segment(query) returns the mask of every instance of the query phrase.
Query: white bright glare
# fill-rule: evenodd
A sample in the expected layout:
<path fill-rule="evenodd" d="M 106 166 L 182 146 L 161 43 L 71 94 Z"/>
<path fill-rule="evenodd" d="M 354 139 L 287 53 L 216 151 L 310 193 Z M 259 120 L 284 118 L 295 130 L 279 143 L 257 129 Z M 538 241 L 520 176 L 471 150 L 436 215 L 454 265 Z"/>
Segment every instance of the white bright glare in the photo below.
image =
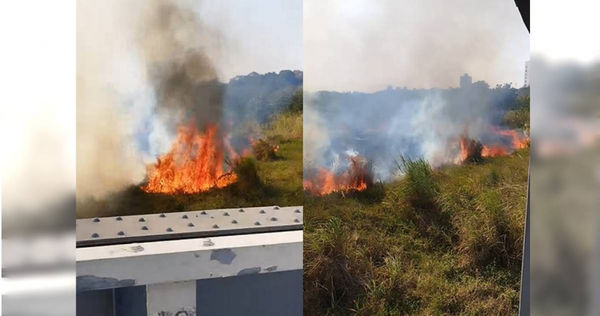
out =
<path fill-rule="evenodd" d="M 74 192 L 75 186 L 75 1 L 56 1 L 30 0 L 26 1 L 0 1 L 0 37 L 2 41 L 0 49 L 0 162 L 1 210 L 4 225 L 8 225 L 16 218 L 20 219 L 23 214 L 14 207 L 30 210 L 40 216 L 54 216 L 43 205 L 54 202 L 68 192 Z M 50 271 L 34 275 L 24 272 L 18 277 L 1 278 L 0 289 L 4 303 L 0 308 L 9 306 L 11 301 L 22 299 L 25 304 L 18 305 L 20 315 L 32 315 L 53 314 L 57 311 L 62 315 L 74 315 L 74 304 L 75 274 L 73 268 L 66 267 L 60 272 Z M 28 312 L 34 307 L 43 308 L 39 304 L 45 295 L 52 296 L 52 304 L 46 304 L 46 309 L 37 313 Z M 44 249 L 50 253 L 56 250 L 50 242 Z M 4 255 L 4 259 L 14 258 L 12 252 Z M 30 298 L 34 293 L 38 298 Z"/>
<path fill-rule="evenodd" d="M 74 1 L 51 2 L 47 1 L 7 1 L 0 4 L 0 37 L 3 38 L 2 56 L 0 60 L 2 96 L 0 107 L 0 140 L 2 151 L 0 158 L 0 170 L 4 183 L 8 186 L 3 189 L 5 200 L 31 207 L 43 200 L 52 199 L 56 193 L 75 189 L 75 36 Z M 40 171 L 36 179 L 23 179 L 23 175 L 30 175 Z M 31 190 L 36 192 L 35 200 L 31 195 Z M 19 191 L 28 191 L 22 197 Z M 40 184 L 34 188 L 32 183 Z"/>
<path fill-rule="evenodd" d="M 550 61 L 565 61 L 569 60 L 584 63 L 594 62 L 600 54 L 600 42 L 597 37 L 583 36 L 593 34 L 600 30 L 600 19 L 597 14 L 600 10 L 600 1 L 578 0 L 565 1 L 559 0 L 531 0 L 531 54 L 541 56 Z"/>

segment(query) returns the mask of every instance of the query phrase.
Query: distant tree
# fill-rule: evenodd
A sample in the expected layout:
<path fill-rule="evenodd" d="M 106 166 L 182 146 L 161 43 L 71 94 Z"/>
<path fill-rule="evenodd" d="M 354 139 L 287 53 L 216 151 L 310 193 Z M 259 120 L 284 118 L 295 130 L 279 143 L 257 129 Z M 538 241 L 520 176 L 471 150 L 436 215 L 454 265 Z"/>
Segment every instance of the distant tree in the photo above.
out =
<path fill-rule="evenodd" d="M 299 89 L 292 97 L 290 104 L 288 108 L 288 111 L 294 113 L 301 113 L 303 110 L 303 90 Z"/>
<path fill-rule="evenodd" d="M 515 101 L 514 109 L 506 112 L 504 118 L 504 123 L 508 126 L 512 128 L 519 128 L 529 132 L 530 122 L 530 99 L 529 95 L 518 97 Z"/>
<path fill-rule="evenodd" d="M 517 108 L 529 108 L 530 106 L 530 97 L 529 95 L 525 95 L 518 98 L 517 97 L 516 104 Z"/>

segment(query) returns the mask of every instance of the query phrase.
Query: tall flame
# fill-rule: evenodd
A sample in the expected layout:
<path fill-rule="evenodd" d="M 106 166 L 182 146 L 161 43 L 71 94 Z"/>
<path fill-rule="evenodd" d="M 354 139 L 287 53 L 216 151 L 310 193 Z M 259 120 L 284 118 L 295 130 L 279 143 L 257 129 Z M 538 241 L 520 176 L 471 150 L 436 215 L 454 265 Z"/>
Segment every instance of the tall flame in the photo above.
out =
<path fill-rule="evenodd" d="M 203 133 L 198 130 L 194 123 L 178 127 L 177 138 L 168 152 L 163 156 L 158 158 L 155 164 L 148 167 L 147 184 L 141 187 L 145 192 L 158 193 L 185 193 L 189 194 L 207 191 L 213 188 L 222 188 L 229 185 L 237 180 L 237 176 L 233 173 L 227 173 L 223 170 L 224 152 L 224 146 L 228 147 L 219 137 L 217 125 L 207 125 Z"/>
<path fill-rule="evenodd" d="M 330 194 L 334 192 L 340 192 L 361 191 L 365 190 L 372 181 L 372 177 L 365 161 L 358 156 L 350 157 L 349 169 L 340 174 L 336 174 L 333 172 L 324 168 L 319 169 L 312 179 L 305 179 L 303 182 L 304 191 L 305 190 L 316 196 L 321 196 Z"/>

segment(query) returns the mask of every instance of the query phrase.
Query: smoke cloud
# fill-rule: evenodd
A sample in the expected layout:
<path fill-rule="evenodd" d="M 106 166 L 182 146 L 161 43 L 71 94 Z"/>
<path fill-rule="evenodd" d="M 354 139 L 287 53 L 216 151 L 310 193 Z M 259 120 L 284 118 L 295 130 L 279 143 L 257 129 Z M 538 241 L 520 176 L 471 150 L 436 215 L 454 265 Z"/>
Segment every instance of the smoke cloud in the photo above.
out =
<path fill-rule="evenodd" d="M 435 166 L 453 162 L 460 150 L 459 142 L 462 134 L 485 143 L 494 143 L 509 145 L 511 140 L 495 132 L 494 128 L 503 124 L 504 113 L 514 105 L 519 93 L 528 93 L 505 85 L 490 89 L 486 83 L 481 81 L 461 88 L 416 90 L 393 88 L 372 93 L 349 93 L 327 92 L 307 93 L 305 100 L 305 113 L 304 122 L 305 130 L 304 157 L 305 170 L 312 170 L 323 167 L 334 171 L 344 171 L 352 156 L 360 155 L 372 162 L 376 179 L 386 181 L 398 173 L 394 160 L 402 155 L 412 158 L 424 158 Z"/>
<path fill-rule="evenodd" d="M 158 114 L 176 119 L 174 124 L 178 124 L 183 120 L 193 120 L 200 128 L 207 123 L 219 122 L 221 118 L 224 87 L 218 80 L 216 66 L 206 53 L 207 48 L 218 48 L 219 33 L 202 23 L 194 12 L 192 7 L 182 7 L 174 2 L 154 0 L 146 3 L 145 14 L 138 25 L 140 49 L 147 68 L 149 79 L 155 90 Z"/>
<path fill-rule="evenodd" d="M 226 107 L 223 103 L 232 103 L 231 99 L 246 90 L 238 88 L 238 93 L 228 93 L 227 82 L 234 77 L 256 71 L 262 73 L 290 69 L 300 69 L 302 64 L 301 33 L 302 1 L 259 0 L 249 1 L 226 0 L 220 1 L 165 0 L 101 1 L 78 1 L 77 10 L 77 197 L 102 199 L 129 186 L 141 184 L 146 175 L 146 166 L 168 150 L 176 137 L 177 125 L 194 122 L 200 130 L 208 123 L 222 124 L 222 129 L 233 125 L 225 114 L 243 101 Z M 265 92 L 257 89 L 256 94 Z"/>
<path fill-rule="evenodd" d="M 208 55 L 218 56 L 218 33 L 201 23 L 196 17 L 191 2 L 161 1 L 144 1 L 124 3 L 120 1 L 82 1 L 77 8 L 77 198 L 102 198 L 129 185 L 141 183 L 145 176 L 146 164 L 153 161 L 157 155 L 166 151 L 173 140 L 177 124 L 194 121 L 200 128 L 208 122 L 219 122 L 221 115 L 223 89 L 217 78 L 216 66 Z"/>
<path fill-rule="evenodd" d="M 484 143 L 504 143 L 510 141 L 492 130 L 502 123 L 505 112 L 513 106 L 520 91 L 503 85 L 521 86 L 523 82 L 525 63 L 529 58 L 529 36 L 513 1 L 486 2 L 471 0 L 450 1 L 428 0 L 411 2 L 390 0 L 376 1 L 355 0 L 343 1 L 304 0 L 305 70 L 304 162 L 306 171 L 324 168 L 335 171 L 341 171 L 348 167 L 349 157 L 358 154 L 372 161 L 376 179 L 389 180 L 397 170 L 394 161 L 402 155 L 414 158 L 423 157 L 436 166 L 451 162 L 460 150 L 460 139 L 463 134 Z M 459 77 L 468 72 L 477 82 L 459 87 Z"/>
<path fill-rule="evenodd" d="M 456 78 L 466 72 L 477 78 L 482 78 L 492 85 L 512 82 L 516 85 L 522 85 L 524 63 L 529 57 L 529 34 L 513 1 L 489 1 L 467 0 L 448 1 L 434 0 L 408 1 L 384 0 L 379 1 L 359 0 L 336 0 L 332 1 L 304 0 L 304 42 L 306 82 L 304 90 L 311 91 L 325 90 L 374 92 L 383 89 L 389 85 L 413 88 L 446 88 L 454 85 Z"/>

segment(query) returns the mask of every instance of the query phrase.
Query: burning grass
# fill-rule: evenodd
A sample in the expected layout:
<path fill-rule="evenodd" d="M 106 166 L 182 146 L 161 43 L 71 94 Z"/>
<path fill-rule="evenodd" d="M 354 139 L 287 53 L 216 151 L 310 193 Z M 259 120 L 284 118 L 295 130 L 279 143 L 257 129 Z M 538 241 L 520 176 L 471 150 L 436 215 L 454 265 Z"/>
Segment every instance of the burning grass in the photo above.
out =
<path fill-rule="evenodd" d="M 345 314 L 354 313 L 367 315 L 388 314 L 398 315 L 413 314 L 437 315 L 441 314 L 504 315 L 515 314 L 518 308 L 519 287 L 529 149 L 525 148 L 503 157 L 482 157 L 481 163 L 458 165 L 432 170 L 426 162 L 406 160 L 399 163 L 407 176 L 398 181 L 385 183 L 384 197 L 378 203 L 365 203 L 359 199 L 334 194 L 323 196 L 305 195 L 304 302 L 305 314 Z"/>
<path fill-rule="evenodd" d="M 459 142 L 459 152 L 457 156 L 454 160 L 456 164 L 480 162 L 484 157 L 498 157 L 505 156 L 517 150 L 527 148 L 529 147 L 529 138 L 525 133 L 515 129 L 505 129 L 498 127 L 491 127 L 490 131 L 492 135 L 495 135 L 502 140 L 491 143 L 483 144 L 480 141 L 470 138 L 466 131 L 461 134 Z"/>
<path fill-rule="evenodd" d="M 349 157 L 348 169 L 340 173 L 335 173 L 324 168 L 321 168 L 315 171 L 309 172 L 313 174 L 308 176 L 303 182 L 304 190 L 316 196 L 321 196 L 330 194 L 335 192 L 339 192 L 343 194 L 347 193 L 363 191 L 373 185 L 373 177 L 370 163 L 365 159 L 359 156 Z"/>
<path fill-rule="evenodd" d="M 187 194 L 204 192 L 214 188 L 223 188 L 237 181 L 237 175 L 232 172 L 225 172 L 223 167 L 224 157 L 224 147 L 216 125 L 208 125 L 203 132 L 198 130 L 194 123 L 179 127 L 177 137 L 168 153 L 158 158 L 155 164 L 148 167 L 148 179 L 146 184 L 140 188 L 147 193 L 166 193 L 170 194 L 181 193 Z"/>
<path fill-rule="evenodd" d="M 207 191 L 191 194 L 146 193 L 137 185 L 133 185 L 102 200 L 91 199 L 77 200 L 77 218 L 83 218 L 97 216 L 110 216 L 182 211 L 190 210 L 241 207 L 261 205 L 302 205 L 303 200 L 302 187 L 302 141 L 281 141 L 277 160 L 271 161 L 252 161 L 261 186 L 245 192 L 241 187 L 246 182 L 252 183 L 253 172 L 247 172 L 250 174 L 249 181 L 238 175 L 238 180 L 230 185 L 223 188 L 213 188 Z M 246 165 L 244 169 L 253 169 Z"/>
<path fill-rule="evenodd" d="M 264 205 L 301 205 L 303 201 L 302 182 L 302 138 L 279 135 L 277 131 L 272 129 L 273 124 L 269 123 L 258 127 L 257 134 L 272 135 L 263 140 L 263 147 L 276 154 L 276 159 L 260 159 L 260 154 L 248 150 L 240 154 L 235 154 L 228 141 L 230 137 L 222 137 L 215 126 L 209 126 L 204 130 L 197 130 L 193 125 L 183 126 L 179 131 L 177 139 L 168 153 L 159 158 L 155 164 L 149 166 L 147 183 L 140 185 L 132 185 L 105 198 L 99 200 L 92 198 L 77 201 L 77 218 L 100 216 L 130 215 L 151 213 Z M 294 112 L 295 120 L 302 121 L 302 112 Z M 271 122 L 279 121 L 279 116 L 275 116 Z"/>

